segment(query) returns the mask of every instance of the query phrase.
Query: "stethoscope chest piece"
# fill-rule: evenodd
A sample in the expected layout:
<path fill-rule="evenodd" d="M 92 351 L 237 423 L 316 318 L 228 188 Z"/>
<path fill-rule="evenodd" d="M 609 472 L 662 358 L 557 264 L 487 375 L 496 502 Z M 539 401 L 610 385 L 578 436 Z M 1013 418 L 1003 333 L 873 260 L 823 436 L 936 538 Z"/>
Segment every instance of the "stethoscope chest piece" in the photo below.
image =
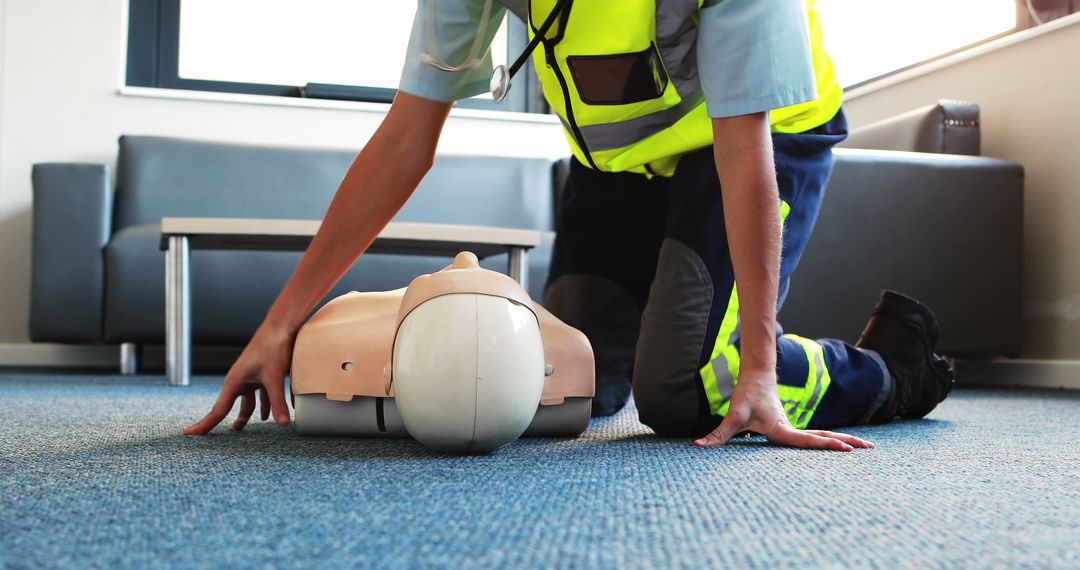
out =
<path fill-rule="evenodd" d="M 511 86 L 511 75 L 506 65 L 497 65 L 494 69 L 489 85 L 490 92 L 493 98 L 497 102 L 502 102 L 507 96 Z"/>

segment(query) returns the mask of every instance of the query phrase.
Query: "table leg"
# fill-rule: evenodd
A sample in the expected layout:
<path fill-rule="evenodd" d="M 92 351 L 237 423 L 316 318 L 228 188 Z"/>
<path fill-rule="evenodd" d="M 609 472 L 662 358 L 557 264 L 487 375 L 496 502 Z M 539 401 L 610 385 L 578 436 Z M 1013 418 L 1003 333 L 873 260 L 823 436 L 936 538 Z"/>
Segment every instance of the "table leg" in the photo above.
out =
<path fill-rule="evenodd" d="M 528 249 L 520 247 L 509 247 L 509 261 L 508 274 L 527 289 L 528 271 Z"/>
<path fill-rule="evenodd" d="M 166 254 L 166 374 L 170 385 L 185 386 L 189 384 L 191 367 L 190 294 L 190 255 L 189 242 L 187 236 L 169 236 Z"/>
<path fill-rule="evenodd" d="M 120 345 L 120 371 L 122 375 L 133 375 L 137 373 L 138 367 L 138 345 L 133 342 L 125 342 Z"/>

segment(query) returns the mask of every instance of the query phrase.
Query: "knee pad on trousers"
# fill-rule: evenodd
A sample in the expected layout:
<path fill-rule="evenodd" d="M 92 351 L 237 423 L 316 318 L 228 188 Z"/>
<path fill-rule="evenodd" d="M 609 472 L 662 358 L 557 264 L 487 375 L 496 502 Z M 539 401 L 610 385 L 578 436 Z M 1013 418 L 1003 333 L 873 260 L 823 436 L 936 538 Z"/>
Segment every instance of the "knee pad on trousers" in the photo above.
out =
<path fill-rule="evenodd" d="M 702 389 L 698 366 L 704 346 L 708 320 L 714 293 L 711 276 L 703 260 L 684 243 L 666 238 L 661 247 L 656 274 L 643 315 L 634 364 L 633 391 L 640 420 L 661 435 L 681 436 L 690 435 L 701 426 L 702 405 L 701 400 Z"/>
<path fill-rule="evenodd" d="M 543 305 L 560 320 L 584 333 L 593 347 L 596 367 L 596 391 L 593 401 L 593 416 L 604 416 L 614 414 L 623 408 L 630 395 L 634 352 L 641 320 L 641 311 L 629 292 L 614 281 L 600 276 L 581 274 L 559 276 L 546 289 Z"/>

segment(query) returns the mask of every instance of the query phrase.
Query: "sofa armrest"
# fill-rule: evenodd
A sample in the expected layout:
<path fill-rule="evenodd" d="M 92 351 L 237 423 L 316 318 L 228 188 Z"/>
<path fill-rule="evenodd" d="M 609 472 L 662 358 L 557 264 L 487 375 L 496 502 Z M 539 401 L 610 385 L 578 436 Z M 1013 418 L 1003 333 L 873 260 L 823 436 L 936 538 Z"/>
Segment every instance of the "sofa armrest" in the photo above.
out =
<path fill-rule="evenodd" d="M 951 154 L 978 156 L 980 152 L 980 110 L 978 104 L 960 101 L 942 100 L 935 104 L 908 112 L 901 115 L 852 130 L 847 140 L 839 145 L 844 148 L 853 148 Z"/>
<path fill-rule="evenodd" d="M 113 194 L 106 165 L 86 164 L 46 163 L 33 165 L 32 174 L 33 194 L 32 267 L 30 336 L 33 341 L 76 342 L 98 342 L 103 338 L 104 264 L 103 249 L 111 235 Z"/>
<path fill-rule="evenodd" d="M 936 313 L 943 329 L 938 349 L 952 355 L 1017 355 L 1021 349 L 1021 294 L 1023 235 L 1023 168 L 1016 164 L 990 158 L 840 149 L 836 151 L 836 167 L 828 187 L 815 230 L 792 281 L 791 293 L 781 315 L 785 328 L 802 336 L 839 338 L 852 341 L 858 337 L 882 288 L 898 289 L 927 303 Z"/>

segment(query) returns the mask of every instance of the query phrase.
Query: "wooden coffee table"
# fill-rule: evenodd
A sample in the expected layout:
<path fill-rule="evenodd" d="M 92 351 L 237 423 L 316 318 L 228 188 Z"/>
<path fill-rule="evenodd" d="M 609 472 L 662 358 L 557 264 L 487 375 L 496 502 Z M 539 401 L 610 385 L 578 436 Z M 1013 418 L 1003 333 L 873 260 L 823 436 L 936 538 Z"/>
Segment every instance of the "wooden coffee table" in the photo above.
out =
<path fill-rule="evenodd" d="M 166 252 L 166 374 L 170 384 L 184 386 L 189 385 L 191 346 L 191 300 L 190 253 L 191 249 L 305 251 L 322 223 L 316 220 L 170 217 L 162 219 L 160 248 Z M 388 253 L 418 255 L 444 255 L 450 258 L 462 251 L 473 251 L 480 259 L 505 252 L 509 253 L 508 274 L 525 286 L 527 278 L 527 251 L 540 244 L 540 232 L 530 230 L 420 223 L 390 223 L 365 253 Z"/>

